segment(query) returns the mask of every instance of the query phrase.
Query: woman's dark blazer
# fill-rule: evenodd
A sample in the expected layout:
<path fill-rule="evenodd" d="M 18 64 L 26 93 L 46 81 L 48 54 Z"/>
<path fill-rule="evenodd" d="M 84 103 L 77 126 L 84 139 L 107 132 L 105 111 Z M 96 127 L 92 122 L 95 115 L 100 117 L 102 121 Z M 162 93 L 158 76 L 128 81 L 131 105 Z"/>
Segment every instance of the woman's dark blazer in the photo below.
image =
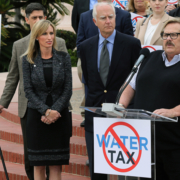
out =
<path fill-rule="evenodd" d="M 64 108 L 68 107 L 70 98 L 71 98 L 72 92 L 72 83 L 71 62 L 70 57 L 67 53 L 53 49 L 53 79 L 52 88 L 50 89 L 46 87 L 46 83 L 44 77 L 43 69 L 43 65 L 41 57 L 41 53 L 38 54 L 34 61 L 34 64 L 30 64 L 27 60 L 26 56 L 23 57 L 23 73 L 24 89 L 26 97 L 28 100 L 28 107 L 31 108 L 36 109 L 43 115 L 47 109 L 58 110 L 56 111 L 61 112 Z M 50 108 L 45 104 L 48 94 L 51 94 L 53 100 L 53 104 Z"/>

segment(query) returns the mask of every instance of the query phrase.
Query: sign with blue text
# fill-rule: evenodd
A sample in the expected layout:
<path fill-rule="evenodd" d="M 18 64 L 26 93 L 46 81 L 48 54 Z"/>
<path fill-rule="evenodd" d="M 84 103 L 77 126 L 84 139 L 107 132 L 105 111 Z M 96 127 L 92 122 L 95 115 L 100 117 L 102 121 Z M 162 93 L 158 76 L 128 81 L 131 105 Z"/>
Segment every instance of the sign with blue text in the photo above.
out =
<path fill-rule="evenodd" d="M 130 176 L 151 178 L 151 126 L 151 122 L 148 120 L 121 119 L 115 118 L 94 118 L 94 169 L 95 173 L 111 174 L 118 175 Z"/>
<path fill-rule="evenodd" d="M 128 1 L 126 0 L 112 0 L 112 2 L 116 8 L 117 7 L 120 8 L 124 10 L 126 7 L 128 3 Z"/>
<path fill-rule="evenodd" d="M 144 17 L 142 16 L 134 13 L 130 13 L 131 15 L 131 20 L 133 28 L 134 35 L 135 35 L 136 25 L 138 20 Z"/>

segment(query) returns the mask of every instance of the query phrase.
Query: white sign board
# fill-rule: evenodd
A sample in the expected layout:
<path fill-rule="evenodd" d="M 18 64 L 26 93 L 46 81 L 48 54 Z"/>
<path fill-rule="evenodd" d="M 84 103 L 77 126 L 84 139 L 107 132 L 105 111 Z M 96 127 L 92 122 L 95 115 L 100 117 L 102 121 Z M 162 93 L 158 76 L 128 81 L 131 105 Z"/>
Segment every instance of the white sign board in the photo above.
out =
<path fill-rule="evenodd" d="M 171 5 L 178 4 L 178 0 L 168 0 L 168 5 Z"/>
<path fill-rule="evenodd" d="M 112 2 L 116 8 L 117 7 L 120 8 L 124 10 L 126 7 L 128 3 L 128 1 L 126 0 L 112 0 Z"/>
<path fill-rule="evenodd" d="M 142 177 L 151 178 L 151 127 L 150 120 L 139 120 L 129 119 L 107 118 L 94 118 L 94 169 L 95 173 L 110 174 L 128 176 Z"/>
<path fill-rule="evenodd" d="M 162 50 L 164 48 L 162 46 L 156 45 L 143 45 L 140 47 L 144 48 L 148 48 L 150 51 L 150 53 L 157 50 Z"/>
<path fill-rule="evenodd" d="M 135 35 L 136 25 L 138 20 L 144 17 L 134 13 L 129 13 L 131 14 L 131 20 L 133 28 L 134 35 Z"/>

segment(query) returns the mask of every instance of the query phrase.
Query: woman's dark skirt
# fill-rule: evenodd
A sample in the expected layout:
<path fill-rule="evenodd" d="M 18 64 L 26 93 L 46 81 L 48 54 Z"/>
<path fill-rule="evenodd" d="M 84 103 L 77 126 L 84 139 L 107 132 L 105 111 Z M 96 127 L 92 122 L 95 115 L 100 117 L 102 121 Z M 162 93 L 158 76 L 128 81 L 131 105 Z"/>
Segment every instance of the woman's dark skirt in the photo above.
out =
<path fill-rule="evenodd" d="M 27 139 L 28 153 L 28 157 L 30 161 L 30 165 L 35 166 L 57 165 L 68 165 L 70 156 L 69 151 L 69 144 L 70 136 L 68 130 L 69 132 L 69 117 L 70 119 L 68 107 L 61 112 L 61 116 L 56 122 L 49 125 L 42 122 L 41 119 L 41 115 L 38 111 L 34 109 L 28 108 L 27 115 Z"/>

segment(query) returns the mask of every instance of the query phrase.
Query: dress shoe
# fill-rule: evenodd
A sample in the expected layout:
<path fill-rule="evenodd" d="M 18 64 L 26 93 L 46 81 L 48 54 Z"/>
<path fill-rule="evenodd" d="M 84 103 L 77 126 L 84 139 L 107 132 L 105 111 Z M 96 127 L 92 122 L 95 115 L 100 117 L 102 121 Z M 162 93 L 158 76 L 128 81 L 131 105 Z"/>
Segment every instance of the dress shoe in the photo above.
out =
<path fill-rule="evenodd" d="M 85 120 L 83 120 L 80 125 L 81 127 L 85 127 Z"/>
<path fill-rule="evenodd" d="M 86 162 L 86 166 L 90 167 L 89 166 L 89 158 Z"/>

